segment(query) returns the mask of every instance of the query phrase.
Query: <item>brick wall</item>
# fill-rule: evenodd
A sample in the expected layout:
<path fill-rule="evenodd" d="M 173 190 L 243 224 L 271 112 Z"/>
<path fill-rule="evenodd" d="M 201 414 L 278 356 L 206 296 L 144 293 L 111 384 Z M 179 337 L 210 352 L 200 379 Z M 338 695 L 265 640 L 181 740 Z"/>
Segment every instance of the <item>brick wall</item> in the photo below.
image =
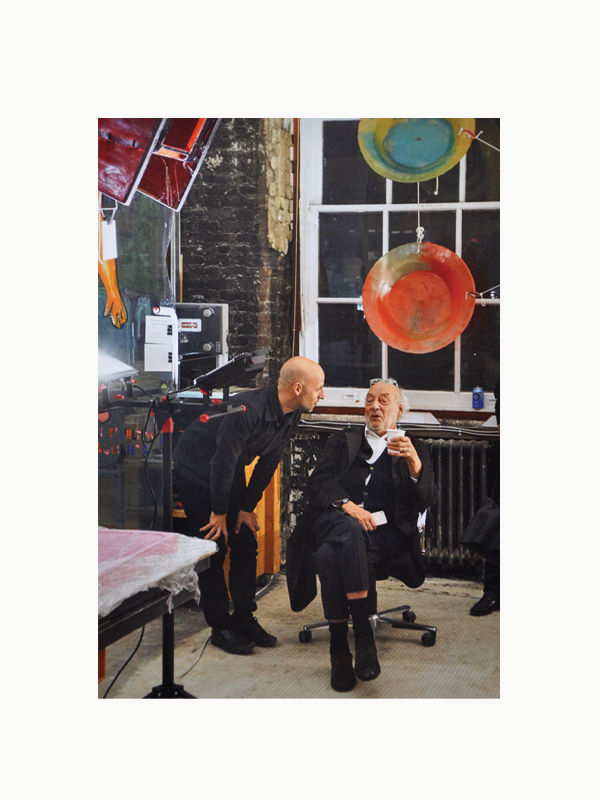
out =
<path fill-rule="evenodd" d="M 283 119 L 234 118 L 221 121 L 205 161 L 191 189 L 181 213 L 181 251 L 183 258 L 182 298 L 184 302 L 216 302 L 229 304 L 230 356 L 260 348 L 269 348 L 271 352 L 266 368 L 256 381 L 256 385 L 274 382 L 280 366 L 292 353 L 293 267 L 291 257 L 292 190 L 290 184 L 291 166 L 290 153 L 291 137 Z"/>
<path fill-rule="evenodd" d="M 294 290 L 293 283 L 292 238 L 293 212 L 290 148 L 293 140 L 283 119 L 234 118 L 221 121 L 203 165 L 191 189 L 181 213 L 181 251 L 183 259 L 182 301 L 187 302 L 216 302 L 229 304 L 229 356 L 260 348 L 268 348 L 270 352 L 266 369 L 250 384 L 259 386 L 275 382 L 280 366 L 292 355 Z M 281 520 L 286 529 L 291 482 L 289 466 L 284 460 L 281 476 Z M 282 557 L 285 552 L 285 541 L 282 541 Z"/>

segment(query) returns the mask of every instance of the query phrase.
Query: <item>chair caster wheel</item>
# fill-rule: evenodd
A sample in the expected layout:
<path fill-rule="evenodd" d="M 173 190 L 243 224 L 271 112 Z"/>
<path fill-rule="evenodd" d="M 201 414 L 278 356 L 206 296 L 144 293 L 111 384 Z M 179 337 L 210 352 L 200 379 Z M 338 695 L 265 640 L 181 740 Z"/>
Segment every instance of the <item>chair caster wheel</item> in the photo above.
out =
<path fill-rule="evenodd" d="M 436 639 L 436 634 L 428 631 L 424 633 L 421 639 L 423 645 L 427 647 L 431 647 L 431 646 L 435 645 Z"/>
<path fill-rule="evenodd" d="M 403 621 L 411 623 L 415 622 L 416 618 L 416 614 L 412 611 L 405 611 L 402 615 Z"/>
<path fill-rule="evenodd" d="M 301 630 L 299 633 L 299 641 L 302 643 L 307 643 L 311 641 L 312 637 L 312 632 L 309 630 Z"/>

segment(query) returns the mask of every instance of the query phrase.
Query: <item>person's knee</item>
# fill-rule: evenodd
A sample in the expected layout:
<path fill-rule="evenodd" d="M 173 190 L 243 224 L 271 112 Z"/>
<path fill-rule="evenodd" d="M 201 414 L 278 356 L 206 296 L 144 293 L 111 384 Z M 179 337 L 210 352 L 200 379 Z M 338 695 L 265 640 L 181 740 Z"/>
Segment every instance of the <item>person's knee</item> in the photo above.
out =
<path fill-rule="evenodd" d="M 325 575 L 336 569 L 336 565 L 338 564 L 334 549 L 330 544 L 324 543 L 319 547 L 315 553 L 315 562 L 317 574 L 320 576 Z"/>
<path fill-rule="evenodd" d="M 239 557 L 252 557 L 257 555 L 258 551 L 258 545 L 254 533 L 245 525 L 241 525 L 240 529 L 237 534 L 232 531 L 229 534 L 229 545 L 232 559 Z"/>
<path fill-rule="evenodd" d="M 227 555 L 228 549 L 222 537 L 217 540 L 217 551 L 211 555 L 207 565 L 200 561 L 196 566 L 196 571 L 200 574 L 213 570 L 221 570 Z"/>
<path fill-rule="evenodd" d="M 408 588 L 418 588 L 424 583 L 425 577 L 425 569 L 420 565 L 414 564 L 410 570 L 408 568 L 401 579 Z"/>
<path fill-rule="evenodd" d="M 335 570 L 335 563 L 322 555 L 317 554 L 315 558 L 315 570 L 322 584 Z"/>

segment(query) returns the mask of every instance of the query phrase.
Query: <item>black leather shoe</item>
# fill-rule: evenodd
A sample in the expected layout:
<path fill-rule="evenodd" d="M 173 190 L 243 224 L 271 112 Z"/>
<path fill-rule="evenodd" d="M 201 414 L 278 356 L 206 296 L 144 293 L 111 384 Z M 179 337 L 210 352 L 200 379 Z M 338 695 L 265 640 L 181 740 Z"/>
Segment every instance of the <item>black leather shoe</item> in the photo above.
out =
<path fill-rule="evenodd" d="M 357 676 L 363 681 L 375 679 L 380 674 L 381 670 L 377 657 L 375 641 L 372 637 L 357 637 L 355 641 L 356 645 L 355 664 L 355 671 Z"/>
<path fill-rule="evenodd" d="M 229 653 L 236 654 L 249 654 L 254 648 L 254 643 L 232 628 L 219 630 L 213 629 L 211 636 L 211 643 L 217 647 Z"/>
<path fill-rule="evenodd" d="M 499 598 L 495 598 L 484 594 L 482 598 L 473 605 L 469 613 L 474 616 L 481 616 L 489 614 L 495 611 L 500 611 L 500 602 Z"/>
<path fill-rule="evenodd" d="M 240 621 L 235 624 L 235 629 L 244 637 L 260 647 L 274 647 L 278 638 L 266 632 L 254 617 L 251 616 Z"/>
<path fill-rule="evenodd" d="M 356 682 L 355 674 L 352 665 L 352 654 L 348 651 L 339 653 L 330 653 L 331 665 L 331 686 L 335 691 L 342 692 L 348 691 L 353 688 Z"/>

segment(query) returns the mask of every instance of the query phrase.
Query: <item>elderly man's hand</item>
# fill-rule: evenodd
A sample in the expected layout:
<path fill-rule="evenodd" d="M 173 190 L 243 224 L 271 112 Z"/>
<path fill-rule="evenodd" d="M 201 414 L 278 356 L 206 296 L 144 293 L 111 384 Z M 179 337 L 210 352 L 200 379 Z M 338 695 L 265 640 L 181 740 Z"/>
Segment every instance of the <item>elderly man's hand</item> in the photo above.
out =
<path fill-rule="evenodd" d="M 406 459 L 410 474 L 413 478 L 417 478 L 421 472 L 422 464 L 420 459 L 412 442 L 408 436 L 397 436 L 388 441 L 387 449 L 389 453 Z"/>
<path fill-rule="evenodd" d="M 347 514 L 355 518 L 360 523 L 364 530 L 371 531 L 376 529 L 377 525 L 370 512 L 351 501 L 348 501 L 341 506 L 341 509 Z"/>

